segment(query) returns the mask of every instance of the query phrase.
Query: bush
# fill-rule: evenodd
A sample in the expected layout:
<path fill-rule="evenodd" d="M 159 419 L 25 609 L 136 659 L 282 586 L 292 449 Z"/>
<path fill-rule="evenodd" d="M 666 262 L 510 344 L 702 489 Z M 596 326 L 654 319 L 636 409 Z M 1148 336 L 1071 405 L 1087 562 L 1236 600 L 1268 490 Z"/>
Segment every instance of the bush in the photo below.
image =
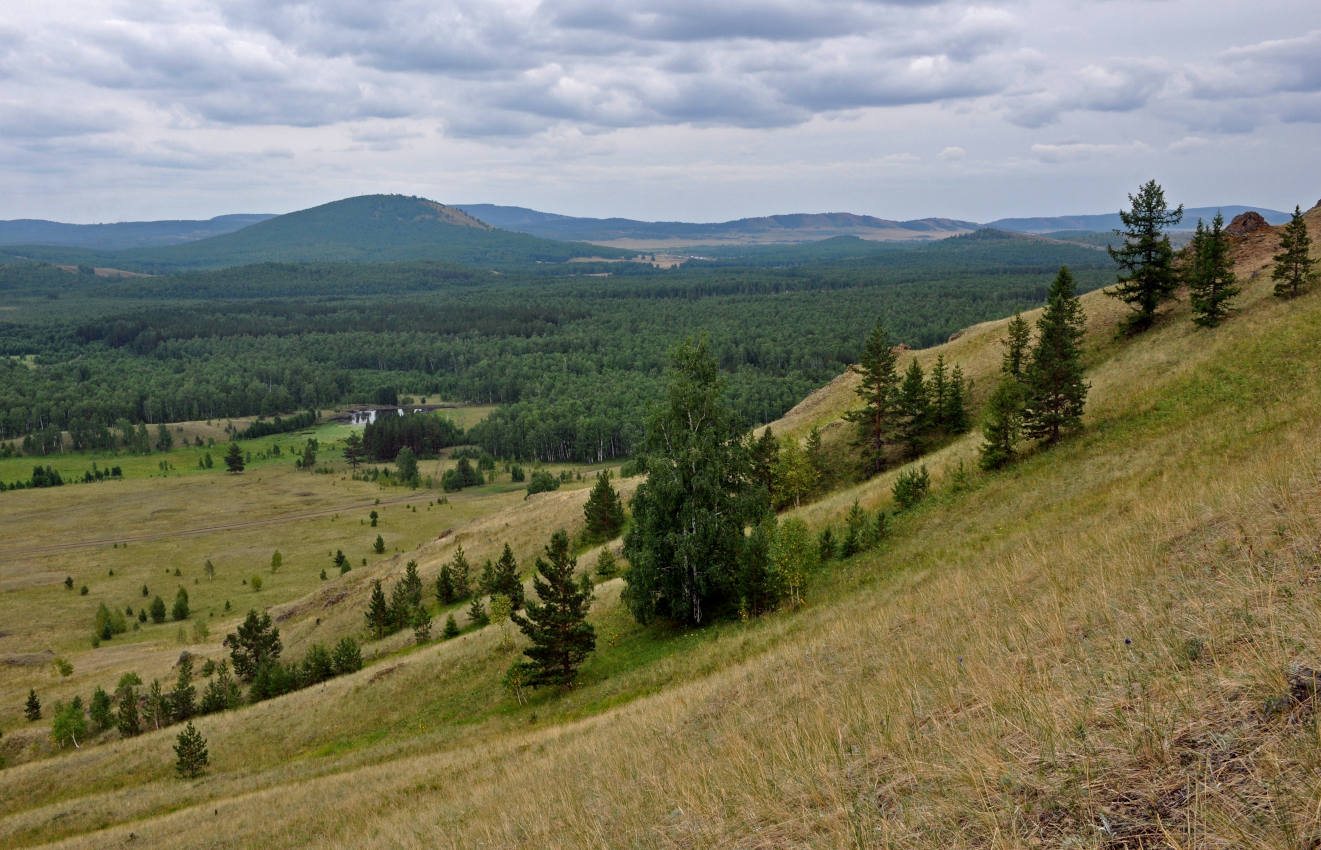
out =
<path fill-rule="evenodd" d="M 892 488 L 892 493 L 898 509 L 907 510 L 922 501 L 928 494 L 930 487 L 930 480 L 927 468 L 923 465 L 917 470 L 908 470 L 899 474 Z"/>
<path fill-rule="evenodd" d="M 530 496 L 538 493 L 556 490 L 559 488 L 560 482 L 557 477 L 545 470 L 537 470 L 532 473 L 526 489 L 527 491 L 526 496 Z"/>

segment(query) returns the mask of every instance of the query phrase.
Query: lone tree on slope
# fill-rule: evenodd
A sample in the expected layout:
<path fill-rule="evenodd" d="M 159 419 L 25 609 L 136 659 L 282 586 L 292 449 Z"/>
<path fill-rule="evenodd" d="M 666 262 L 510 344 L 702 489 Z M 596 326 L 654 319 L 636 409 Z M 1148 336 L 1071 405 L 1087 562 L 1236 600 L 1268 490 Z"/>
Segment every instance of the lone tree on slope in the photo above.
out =
<path fill-rule="evenodd" d="M 1273 295 L 1285 298 L 1299 295 L 1305 286 L 1316 279 L 1315 267 L 1318 261 L 1310 257 L 1311 240 L 1300 210 L 1297 205 L 1290 221 L 1281 230 L 1280 252 L 1272 257 L 1275 263 L 1272 277 L 1276 282 Z"/>
<path fill-rule="evenodd" d="M 1153 179 L 1139 188 L 1137 195 L 1129 195 L 1131 210 L 1118 212 L 1125 229 L 1114 231 L 1126 240 L 1120 248 L 1107 247 L 1110 256 L 1121 269 L 1117 284 L 1105 293 L 1126 303 L 1137 312 L 1129 321 L 1129 328 L 1136 331 L 1145 330 L 1154 323 L 1156 311 L 1163 302 L 1173 299 L 1180 280 L 1173 265 L 1174 251 L 1164 229 L 1182 220 L 1183 206 L 1169 211 L 1162 189 Z"/>

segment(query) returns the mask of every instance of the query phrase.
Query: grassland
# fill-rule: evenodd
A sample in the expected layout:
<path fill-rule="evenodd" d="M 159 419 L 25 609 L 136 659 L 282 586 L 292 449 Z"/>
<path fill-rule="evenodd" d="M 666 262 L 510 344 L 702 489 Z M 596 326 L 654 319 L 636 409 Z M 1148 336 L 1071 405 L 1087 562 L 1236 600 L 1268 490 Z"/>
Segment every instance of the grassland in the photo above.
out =
<path fill-rule="evenodd" d="M 882 549 L 831 565 L 814 580 L 805 608 L 689 633 L 635 626 L 618 605 L 618 579 L 599 585 L 593 615 L 601 640 L 578 688 L 518 706 L 497 683 L 516 650 L 504 649 L 494 627 L 411 650 L 402 635 L 370 648 L 374 664 L 313 689 L 200 721 L 215 763 L 204 779 L 182 783 L 170 774 L 172 729 L 40 757 L 0 772 L 0 844 L 92 847 L 137 839 L 174 847 L 703 846 L 1305 848 L 1321 836 L 1321 741 L 1309 679 L 1321 661 L 1321 425 L 1321 292 L 1285 303 L 1272 298 L 1260 255 L 1248 251 L 1238 267 L 1246 282 L 1238 314 L 1215 332 L 1195 328 L 1181 305 L 1155 330 L 1131 340 L 1114 337 L 1121 307 L 1098 293 L 1086 298 L 1090 392 L 1085 432 L 998 475 L 973 474 L 955 489 L 953 468 L 975 460 L 975 434 L 928 458 L 937 494 L 898 520 Z M 479 559 L 507 537 L 525 554 L 581 511 L 582 487 L 522 500 L 497 488 L 474 494 L 470 519 L 436 541 L 435 509 L 404 517 L 433 538 L 414 553 L 430 576 L 458 538 Z M 294 638 L 359 628 L 365 580 L 398 571 L 402 554 L 346 576 L 354 589 L 337 605 L 318 587 L 277 609 Z M 984 395 L 997 365 L 1003 322 L 990 322 L 918 357 L 960 362 Z M 840 443 L 834 420 L 851 399 L 843 377 L 775 424 L 776 434 L 799 435 L 820 424 Z M 815 526 L 838 522 L 853 501 L 884 507 L 894 472 L 804 507 L 799 513 Z M 33 669 L 50 692 L 85 692 L 146 655 L 111 660 L 107 646 L 74 658 L 75 674 L 64 685 Z M 4 745 L 36 748 L 44 727 L 15 720 L 23 685 L 7 670 L 0 692 Z M 37 613 L 61 588 L 5 593 L 5 623 Z M 316 534 L 342 534 L 348 519 L 316 528 Z"/>

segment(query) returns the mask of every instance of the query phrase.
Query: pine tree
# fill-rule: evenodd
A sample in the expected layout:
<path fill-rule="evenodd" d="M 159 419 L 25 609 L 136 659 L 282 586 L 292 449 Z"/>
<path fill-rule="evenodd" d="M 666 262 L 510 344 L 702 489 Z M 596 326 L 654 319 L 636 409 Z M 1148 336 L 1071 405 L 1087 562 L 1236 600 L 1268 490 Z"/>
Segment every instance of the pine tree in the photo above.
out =
<path fill-rule="evenodd" d="M 780 447 L 779 442 L 773 433 L 771 427 L 767 426 L 757 440 L 752 443 L 751 450 L 752 478 L 764 487 L 773 501 L 775 497 L 775 489 L 774 470 Z"/>
<path fill-rule="evenodd" d="M 141 725 L 136 687 L 141 684 L 141 679 L 134 673 L 125 673 L 120 679 L 115 694 L 117 705 L 116 725 L 121 735 L 128 737 L 136 736 L 141 733 Z"/>
<path fill-rule="evenodd" d="M 448 615 L 443 630 L 443 636 L 447 639 L 457 637 L 460 633 L 459 627 L 452 613 Z"/>
<path fill-rule="evenodd" d="M 188 594 L 184 588 L 180 586 L 177 591 L 176 598 L 172 607 L 172 612 L 171 616 L 174 621 L 181 621 L 188 618 L 190 613 Z"/>
<path fill-rule="evenodd" d="M 226 464 L 227 470 L 232 473 L 240 473 L 244 471 L 245 465 L 245 459 L 242 451 L 237 443 L 231 441 L 224 459 Z"/>
<path fill-rule="evenodd" d="M 215 676 L 208 684 L 204 692 L 200 709 L 203 715 L 236 708 L 241 702 L 241 689 L 231 674 L 228 661 L 222 660 L 217 667 Z"/>
<path fill-rule="evenodd" d="M 41 719 L 42 715 L 41 704 L 34 688 L 31 688 L 25 704 L 24 714 L 26 719 L 31 722 Z"/>
<path fill-rule="evenodd" d="M 898 421 L 898 434 L 904 446 L 904 452 L 907 457 L 916 458 L 922 454 L 930 427 L 930 406 L 923 371 L 916 358 L 912 358 L 897 394 L 896 410 Z"/>
<path fill-rule="evenodd" d="M 404 596 L 410 609 L 417 608 L 422 605 L 423 595 L 423 583 L 419 574 L 417 561 L 410 559 L 406 564 L 405 574 L 401 582 L 404 592 Z"/>
<path fill-rule="evenodd" d="M 169 697 L 170 714 L 173 722 L 181 722 L 188 719 L 196 714 L 196 690 L 192 683 L 192 657 L 185 654 L 179 663 L 179 671 L 175 686 Z"/>
<path fill-rule="evenodd" d="M 970 426 L 966 403 L 970 390 L 970 384 L 965 378 L 960 365 L 956 364 L 953 368 L 950 376 L 941 418 L 945 429 L 951 434 L 961 434 L 967 431 Z"/>
<path fill-rule="evenodd" d="M 467 611 L 467 616 L 469 620 L 474 626 L 479 628 L 488 625 L 490 620 L 487 612 L 483 604 L 481 596 L 474 596 Z M 499 596 L 508 599 L 505 594 L 497 593 L 492 595 L 492 598 Z"/>
<path fill-rule="evenodd" d="M 98 732 L 109 729 L 114 724 L 114 716 L 112 710 L 110 696 L 98 685 L 94 691 L 88 707 L 88 715 Z"/>
<path fill-rule="evenodd" d="M 510 616 L 533 644 L 524 650 L 528 671 L 527 684 L 533 686 L 552 685 L 567 686 L 571 685 L 582 663 L 595 647 L 595 635 L 592 626 L 585 621 L 590 601 L 591 589 L 584 589 L 574 576 L 576 560 L 570 556 L 568 533 L 562 530 L 553 535 L 545 551 L 545 559 L 537 558 L 533 586 L 539 601 L 528 600 L 525 615 L 515 613 Z"/>
<path fill-rule="evenodd" d="M 436 598 L 440 605 L 450 605 L 456 598 L 451 568 L 449 563 L 444 563 L 436 580 Z"/>
<path fill-rule="evenodd" d="M 471 568 L 461 545 L 458 545 L 450 564 L 451 577 L 453 585 L 454 600 L 459 601 L 467 598 L 472 594 L 471 579 Z"/>
<path fill-rule="evenodd" d="M 229 648 L 234 671 L 243 681 L 251 682 L 259 669 L 277 660 L 282 650 L 278 629 L 274 628 L 268 613 L 259 614 L 251 608 L 245 619 L 236 632 L 228 634 L 222 643 Z"/>
<path fill-rule="evenodd" d="M 153 622 L 159 624 L 165 622 L 166 616 L 166 607 L 162 598 L 158 595 L 153 598 L 149 606 L 150 616 Z"/>
<path fill-rule="evenodd" d="M 591 541 L 606 541 L 618 536 L 625 519 L 622 501 L 610 483 L 610 471 L 604 470 L 597 474 L 595 483 L 584 506 L 587 539 Z"/>
<path fill-rule="evenodd" d="M 859 503 L 855 499 L 845 520 L 845 536 L 842 542 L 840 554 L 842 558 L 848 558 L 863 550 L 866 532 L 866 518 L 860 507 Z"/>
<path fill-rule="evenodd" d="M 1063 266 L 1050 288 L 1045 308 L 1037 323 L 1037 339 L 1032 351 L 1026 372 L 1026 396 L 1022 429 L 1029 437 L 1043 441 L 1048 444 L 1056 442 L 1064 432 L 1079 426 L 1088 387 L 1084 380 L 1081 362 L 1081 345 L 1085 321 L 1079 300 L 1074 293 L 1072 275 Z"/>
<path fill-rule="evenodd" d="M 1137 311 L 1128 324 L 1134 330 L 1142 330 L 1152 326 L 1159 305 L 1173 298 L 1180 279 L 1173 265 L 1174 253 L 1165 229 L 1182 219 L 1183 205 L 1172 211 L 1167 208 L 1162 188 L 1152 180 L 1140 187 L 1137 196 L 1129 195 L 1131 210 L 1118 212 L 1126 230 L 1114 232 L 1125 238 L 1125 244 L 1119 248 L 1107 247 L 1109 254 L 1121 270 L 1117 285 L 1105 292 L 1124 302 Z"/>
<path fill-rule="evenodd" d="M 886 467 L 886 447 L 894 438 L 898 420 L 897 402 L 899 379 L 896 371 L 897 355 L 880 319 L 866 339 L 860 363 L 851 366 L 851 370 L 861 377 L 860 384 L 855 392 L 863 403 L 862 407 L 844 414 L 846 419 L 857 424 L 857 435 L 853 444 L 860 450 L 863 470 L 868 476 L 879 472 Z"/>
<path fill-rule="evenodd" d="M 209 756 L 205 739 L 189 720 L 184 730 L 179 733 L 174 749 L 177 757 L 175 768 L 181 778 L 189 779 L 199 777 L 209 764 Z"/>
<path fill-rule="evenodd" d="M 500 557 L 494 566 L 493 581 L 489 594 L 501 593 L 509 597 L 514 610 L 520 609 L 524 601 L 524 591 L 516 560 L 509 545 L 506 542 Z"/>
<path fill-rule="evenodd" d="M 368 628 L 376 639 L 382 638 L 389 631 L 391 612 L 379 580 L 374 580 L 368 607 L 365 616 Z"/>
<path fill-rule="evenodd" d="M 939 431 L 948 431 L 945 421 L 945 410 L 948 399 L 949 384 L 948 369 L 945 362 L 943 353 L 938 353 L 936 361 L 928 377 L 926 388 L 926 392 L 931 414 L 931 427 Z"/>
<path fill-rule="evenodd" d="M 985 441 L 979 450 L 979 465 L 985 470 L 999 469 L 1012 462 L 1016 455 L 1015 446 L 1021 431 L 1023 407 L 1023 386 L 1009 373 L 1005 373 L 987 403 L 986 420 L 982 427 Z"/>
<path fill-rule="evenodd" d="M 335 675 L 344 675 L 361 669 L 363 665 L 361 651 L 356 641 L 349 637 L 344 637 L 337 643 L 331 657 L 332 670 Z"/>
<path fill-rule="evenodd" d="M 1298 205 L 1291 218 L 1280 230 L 1280 252 L 1272 257 L 1275 263 L 1271 279 L 1276 281 L 1273 294 L 1282 298 L 1298 296 L 1317 276 L 1315 269 L 1318 261 L 1310 256 L 1311 240 Z"/>
<path fill-rule="evenodd" d="M 356 432 L 349 434 L 344 441 L 343 454 L 344 460 L 355 470 L 365 457 L 365 452 L 362 437 Z"/>
<path fill-rule="evenodd" d="M 1002 342 L 1004 349 L 1002 357 L 1001 372 L 1020 382 L 1024 381 L 1024 375 L 1030 343 L 1030 328 L 1020 311 L 1016 311 L 1006 330 L 1006 337 Z"/>
<path fill-rule="evenodd" d="M 1190 250 L 1190 256 L 1184 271 L 1189 288 L 1194 323 L 1205 327 L 1215 327 L 1229 314 L 1228 301 L 1240 292 L 1229 256 L 1228 238 L 1223 229 L 1223 215 L 1218 211 L 1208 231 L 1199 218 Z"/>
<path fill-rule="evenodd" d="M 376 554 L 383 554 L 385 550 L 385 544 L 382 536 L 378 533 L 373 544 L 373 552 Z"/>

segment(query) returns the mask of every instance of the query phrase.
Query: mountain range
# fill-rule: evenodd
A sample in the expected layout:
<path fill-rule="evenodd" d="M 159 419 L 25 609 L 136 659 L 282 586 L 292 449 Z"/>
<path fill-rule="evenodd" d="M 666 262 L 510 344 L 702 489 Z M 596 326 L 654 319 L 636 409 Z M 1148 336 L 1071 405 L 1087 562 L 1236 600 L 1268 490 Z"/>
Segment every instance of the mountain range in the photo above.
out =
<path fill-rule="evenodd" d="M 560 215 L 519 207 L 478 204 L 445 205 L 419 197 L 367 194 L 283 215 L 245 214 L 219 216 L 205 221 L 153 221 L 87 225 L 35 220 L 0 221 L 0 243 L 9 257 L 149 271 L 213 268 L 259 262 L 345 261 L 366 262 L 430 259 L 485 265 L 534 262 L 559 262 L 591 256 L 617 260 L 637 251 L 670 250 L 687 246 L 787 245 L 851 236 L 873 242 L 932 241 L 987 227 L 1019 233 L 1109 232 L 1123 225 L 1117 213 L 1052 217 L 1003 218 L 985 224 L 943 217 L 898 221 L 848 213 L 805 213 L 746 218 L 722 222 L 651 222 L 620 218 L 589 218 Z M 1187 209 L 1177 230 L 1191 230 L 1199 218 L 1209 220 L 1219 208 L 1227 218 L 1253 209 L 1274 225 L 1288 220 L 1288 213 L 1259 207 L 1230 205 Z"/>

